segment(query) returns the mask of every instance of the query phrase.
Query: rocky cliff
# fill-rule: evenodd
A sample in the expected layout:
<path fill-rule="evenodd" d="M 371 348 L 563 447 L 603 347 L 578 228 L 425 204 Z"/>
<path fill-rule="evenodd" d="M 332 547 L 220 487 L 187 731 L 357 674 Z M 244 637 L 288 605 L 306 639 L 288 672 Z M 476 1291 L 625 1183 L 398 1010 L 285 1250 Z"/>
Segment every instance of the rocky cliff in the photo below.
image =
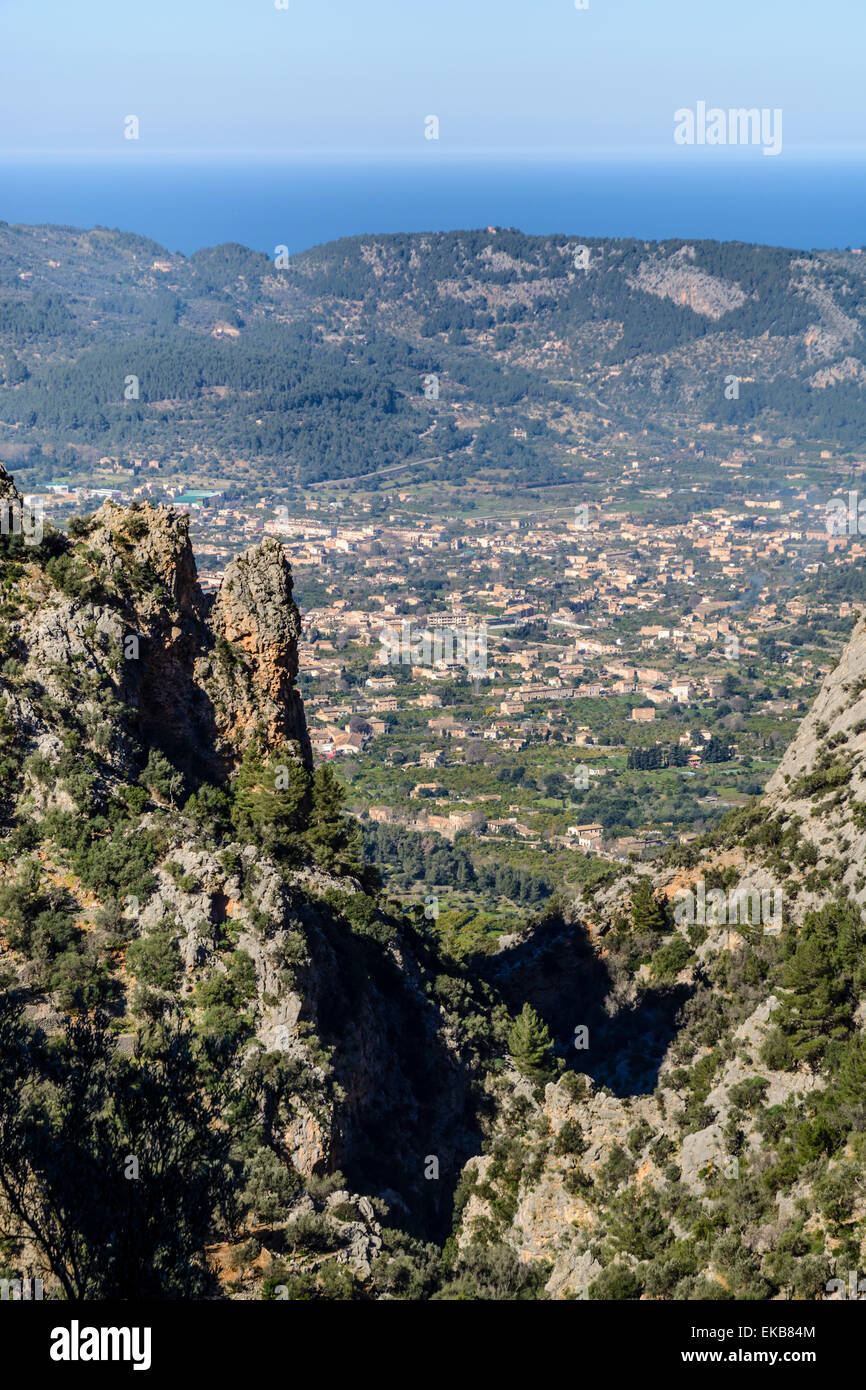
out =
<path fill-rule="evenodd" d="M 295 682 L 300 621 L 284 551 L 270 539 L 232 562 L 212 603 L 200 591 L 185 519 L 167 508 L 105 506 L 61 535 L 48 527 L 40 547 L 9 536 L 0 542 L 0 756 L 7 788 L 0 810 L 0 1027 L 27 1041 L 28 1070 L 8 1085 L 35 1084 L 39 1050 L 70 1023 L 100 1030 L 134 1066 L 158 1069 L 166 1034 L 195 1051 L 202 1079 L 219 1052 L 219 1086 L 229 1088 L 217 1133 L 234 1136 L 225 1157 L 235 1174 L 232 1202 L 250 1228 L 280 1216 L 266 1240 L 271 1265 L 286 1248 L 286 1220 L 322 1228 L 334 1259 L 361 1277 L 381 1244 L 379 1221 L 390 1210 L 419 1234 L 448 1234 L 453 1189 L 464 1161 L 480 1144 L 473 1090 L 484 1051 L 467 1024 L 485 991 L 439 957 L 434 942 L 394 915 L 360 862 L 331 771 L 313 774 L 303 707 Z M 28 1221 L 4 1213 L 1 1173 L 15 1119 L 0 1106 L 0 1228 L 48 1279 L 62 1277 L 62 1261 L 27 1239 Z M 226 1254 L 215 1217 L 203 1288 Z M 112 1287 L 106 1273 L 83 1285 L 87 1296 Z M 261 1289 L 264 1255 L 250 1272 L 251 1287 Z M 13 491 L 11 478 L 0 468 L 0 490 Z"/>
<path fill-rule="evenodd" d="M 300 618 L 292 597 L 292 580 L 281 546 L 271 540 L 248 551 L 229 566 L 213 605 L 206 600 L 198 583 L 186 518 L 146 503 L 126 509 L 107 501 L 94 516 L 76 526 L 71 546 L 55 533 L 47 537 L 48 558 L 44 564 L 24 551 L 18 564 L 19 597 L 29 599 L 10 623 L 6 640 L 27 679 L 34 678 L 70 715 L 93 707 L 69 676 L 79 667 L 109 683 L 123 711 L 125 726 L 163 749 L 193 775 L 230 770 L 257 729 L 270 745 L 288 744 L 305 767 L 310 765 L 310 749 L 301 699 L 295 685 Z M 0 489 L 15 490 L 10 478 L 0 467 Z"/>
<path fill-rule="evenodd" d="M 245 553 L 227 566 L 212 612 L 212 628 L 217 637 L 242 655 L 230 672 L 230 691 L 219 695 L 219 739 L 228 752 L 243 746 L 253 726 L 264 721 L 267 740 L 274 743 L 294 742 L 309 765 L 311 754 L 301 699 L 295 687 L 298 670 L 297 643 L 300 632 L 300 618 L 292 597 L 293 580 L 284 550 L 278 541 L 270 538 L 254 550 Z"/>
<path fill-rule="evenodd" d="M 5 499 L 20 500 L 20 495 L 15 485 L 13 480 L 0 464 L 0 498 Z"/>
<path fill-rule="evenodd" d="M 833 872 L 846 892 L 860 903 L 866 902 L 866 812 L 866 621 L 860 620 L 836 667 L 826 678 L 812 706 L 767 787 L 764 803 L 769 814 L 799 820 L 801 834 L 817 849 L 816 870 Z"/>

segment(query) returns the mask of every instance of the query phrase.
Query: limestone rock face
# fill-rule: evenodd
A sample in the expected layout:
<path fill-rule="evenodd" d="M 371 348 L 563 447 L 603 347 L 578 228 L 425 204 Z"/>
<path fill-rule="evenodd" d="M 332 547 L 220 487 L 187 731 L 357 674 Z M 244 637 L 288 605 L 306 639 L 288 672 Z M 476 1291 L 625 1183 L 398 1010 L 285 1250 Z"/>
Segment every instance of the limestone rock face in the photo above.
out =
<path fill-rule="evenodd" d="M 630 282 L 634 287 L 661 298 L 667 298 L 675 303 L 687 306 L 697 313 L 714 321 L 745 303 L 747 296 L 740 285 L 702 271 L 695 266 L 695 248 L 687 245 L 668 255 L 662 251 L 642 262 L 634 279 Z"/>
<path fill-rule="evenodd" d="M 625 1101 L 594 1087 L 589 1077 L 584 1077 L 584 1094 L 578 1097 L 567 1081 L 547 1085 L 542 1099 L 522 1082 L 516 1083 L 524 1104 L 532 1107 L 536 1132 L 547 1136 L 535 1151 L 532 1182 L 521 1182 L 511 1221 L 503 1236 L 523 1263 L 543 1261 L 552 1266 L 546 1289 L 552 1298 L 585 1298 L 587 1287 L 603 1268 L 595 1257 L 594 1240 L 599 1230 L 599 1204 L 589 1196 L 593 1182 L 616 1149 L 627 1145 L 629 1133 L 640 1120 L 650 1123 L 656 1135 L 666 1128 L 655 1098 L 647 1097 Z M 458 1232 L 458 1244 L 463 1248 L 472 1240 L 477 1222 L 491 1215 L 487 1195 L 492 1163 L 489 1155 L 471 1159 L 467 1167 L 481 1189 L 473 1191 L 465 1207 Z M 576 1123 L 580 1128 L 585 1146 L 582 1155 L 559 1152 L 556 1140 Z M 660 1182 L 659 1166 L 644 1152 L 639 1163 L 638 1181 L 642 1184 Z M 588 1180 L 585 1187 L 573 1180 L 578 1174 Z"/>
<path fill-rule="evenodd" d="M 122 607 L 130 625 L 124 639 L 123 700 L 139 712 L 142 724 L 179 763 L 188 762 L 190 751 L 207 748 L 209 715 L 207 702 L 193 675 L 197 656 L 208 643 L 207 606 L 199 584 L 188 529 L 188 520 L 171 509 L 144 504 L 135 514 L 109 501 L 98 511 L 87 543 L 101 556 L 101 565 L 112 587 L 129 595 Z"/>
<path fill-rule="evenodd" d="M 206 605 L 197 578 L 197 572 L 189 537 L 188 518 L 169 508 L 143 502 L 134 513 L 108 500 L 96 513 L 90 535 L 92 547 L 99 551 L 110 574 L 116 575 L 132 562 L 134 566 L 144 567 L 156 583 L 141 591 L 139 606 L 143 615 L 168 613 L 200 622 L 204 619 Z"/>
<path fill-rule="evenodd" d="M 841 886 L 859 903 L 866 903 L 866 887 L 858 884 L 866 854 L 866 818 L 863 813 L 866 802 L 866 620 L 859 621 L 835 669 L 825 679 L 813 705 L 767 786 L 765 802 L 769 814 L 781 813 L 802 818 L 801 834 L 819 849 L 818 870 L 842 862 Z"/>
<path fill-rule="evenodd" d="M 269 744 L 297 742 L 304 762 L 310 765 L 311 753 L 301 698 L 295 687 L 298 669 L 297 644 L 301 629 L 300 615 L 292 597 L 293 581 L 283 547 L 276 539 L 271 538 L 229 563 L 214 605 L 211 619 L 213 632 L 238 652 L 241 658 L 229 670 L 221 669 L 215 683 L 218 728 L 222 738 L 234 744 L 245 742 L 253 725 L 264 722 Z"/>
<path fill-rule="evenodd" d="M 137 815 L 136 832 L 165 834 L 165 812 L 173 828 L 171 841 L 153 867 L 151 889 L 126 923 L 134 937 L 168 930 L 176 941 L 181 969 L 172 992 L 190 1008 L 200 981 L 224 970 L 227 940 L 252 964 L 256 1048 L 284 1054 L 301 1079 L 283 1141 L 297 1170 L 306 1176 L 362 1166 L 374 1191 L 391 1187 L 439 1226 L 450 1224 L 449 1181 L 477 1146 L 471 1107 L 472 1078 L 414 959 L 404 959 L 398 946 L 369 951 L 322 900 L 361 893 L 360 882 L 307 865 L 289 871 L 243 840 L 225 846 L 229 867 L 177 801 L 201 776 L 216 782 L 232 773 L 254 733 L 311 764 L 303 707 L 295 685 L 300 620 L 284 550 L 275 539 L 256 547 L 229 565 L 220 593 L 210 602 L 199 587 L 186 519 L 167 507 L 124 508 L 109 502 L 63 537 L 46 528 L 49 544 L 16 560 L 20 600 L 6 618 L 0 677 L 0 711 L 14 727 L 22 755 L 48 766 L 21 770 L 19 790 L 34 821 L 52 810 L 100 816 L 135 786 L 145 786 L 158 810 Z M 91 757 L 88 782 L 79 786 L 63 735 L 71 729 Z M 441 1161 L 444 1182 L 425 1181 L 427 1155 Z M 89 915 L 100 905 L 83 893 Z M 152 754 L 151 780 L 142 781 Z M 364 1265 L 360 1244 L 352 1257 Z"/>
<path fill-rule="evenodd" d="M 789 783 L 792 778 L 812 768 L 822 743 L 830 742 L 839 734 L 846 734 L 846 754 L 860 773 L 866 746 L 866 730 L 853 734 L 854 727 L 866 716 L 866 621 L 861 620 L 855 629 L 835 668 L 827 676 L 810 710 L 801 723 L 797 733 L 767 785 L 767 798 L 775 803 L 786 797 L 790 799 Z"/>
<path fill-rule="evenodd" d="M 0 462 L 0 500 L 11 500 L 20 501 L 20 495 L 11 477 Z"/>
<path fill-rule="evenodd" d="M 292 575 L 280 543 L 271 540 L 233 561 L 213 607 L 200 588 L 186 518 L 170 508 L 142 504 L 131 510 L 108 501 L 94 515 L 85 534 L 60 558 L 65 567 L 61 577 L 54 565 L 40 566 L 35 551 L 26 581 L 31 601 L 11 627 L 13 646 L 27 673 L 69 714 L 88 713 L 90 696 L 83 687 L 110 683 L 124 714 L 111 738 L 118 772 L 129 771 L 128 734 L 141 735 L 164 750 L 172 761 L 197 777 L 218 778 L 231 771 L 256 728 L 273 744 L 287 744 L 309 768 L 311 755 L 302 702 L 295 685 L 300 617 L 292 596 Z M 10 689 L 10 708 L 45 754 L 50 750 L 51 732 L 37 727 L 24 695 Z M 19 497 L 11 478 L 0 465 L 0 499 Z M 70 683 L 69 671 L 79 673 L 82 682 Z"/>

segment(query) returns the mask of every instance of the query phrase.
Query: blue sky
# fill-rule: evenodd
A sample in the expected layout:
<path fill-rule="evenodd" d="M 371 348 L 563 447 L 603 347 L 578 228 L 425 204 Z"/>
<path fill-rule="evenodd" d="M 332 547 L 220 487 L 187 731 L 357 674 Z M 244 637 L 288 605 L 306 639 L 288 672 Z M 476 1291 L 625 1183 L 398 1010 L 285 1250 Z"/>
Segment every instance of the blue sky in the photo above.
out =
<path fill-rule="evenodd" d="M 269 0 L 0 0 L 0 156 L 131 154 L 141 158 L 236 153 L 267 158 L 329 153 L 375 157 L 399 152 L 515 154 L 532 150 L 572 155 L 672 153 L 673 111 L 703 99 L 711 105 L 783 108 L 786 154 L 866 154 L 866 104 L 862 71 L 866 46 L 866 0 L 611 0 L 589 0 L 589 10 L 578 11 L 573 0 L 290 0 L 286 11 Z M 132 113 L 140 118 L 140 141 L 123 140 L 123 118 Z M 424 118 L 433 113 L 440 119 L 440 141 L 424 142 Z"/>

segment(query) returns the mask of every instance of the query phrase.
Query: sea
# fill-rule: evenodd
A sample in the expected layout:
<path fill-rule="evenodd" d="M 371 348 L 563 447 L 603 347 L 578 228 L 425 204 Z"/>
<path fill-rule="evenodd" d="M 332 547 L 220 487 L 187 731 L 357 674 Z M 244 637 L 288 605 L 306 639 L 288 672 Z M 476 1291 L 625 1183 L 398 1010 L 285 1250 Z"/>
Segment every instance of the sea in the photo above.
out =
<path fill-rule="evenodd" d="M 140 158 L 137 151 L 124 159 L 0 161 L 0 219 L 12 223 L 114 227 L 148 236 L 166 249 L 189 254 L 202 247 L 233 241 L 272 255 L 283 245 L 295 252 L 342 237 L 397 232 L 441 231 L 492 226 L 516 228 L 528 233 L 657 239 L 686 237 L 755 242 L 798 249 L 859 248 L 866 240 L 866 160 L 855 158 L 775 158 L 715 151 L 719 158 L 649 158 L 455 157 L 430 150 L 419 156 L 369 159 L 306 156 L 284 160 L 236 157 L 196 160 Z"/>

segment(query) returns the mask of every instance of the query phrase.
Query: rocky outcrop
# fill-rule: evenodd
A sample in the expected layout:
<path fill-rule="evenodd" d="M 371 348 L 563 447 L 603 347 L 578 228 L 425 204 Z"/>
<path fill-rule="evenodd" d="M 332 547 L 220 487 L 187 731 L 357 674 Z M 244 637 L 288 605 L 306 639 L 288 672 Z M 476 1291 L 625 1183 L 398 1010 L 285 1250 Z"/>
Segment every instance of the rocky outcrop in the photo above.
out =
<path fill-rule="evenodd" d="M 202 776 L 216 782 L 232 773 L 253 735 L 312 764 L 303 708 L 296 686 L 300 617 L 292 596 L 292 576 L 280 543 L 270 539 L 230 563 L 215 601 L 208 603 L 198 583 L 186 518 L 159 506 L 122 507 L 109 502 L 27 561 L 20 599 L 9 623 L 15 670 L 0 675 L 0 707 L 20 735 L 22 755 L 41 766 L 23 770 L 19 814 L 40 822 L 53 808 L 84 821 L 128 805 L 115 848 L 135 837 L 156 837 L 162 846 L 146 892 L 133 892 L 123 930 L 132 937 L 169 936 L 180 964 L 173 987 L 156 991 L 162 1007 L 177 1018 L 196 1013 L 199 985 L 226 973 L 233 950 L 252 967 L 249 1052 L 282 1053 L 299 1081 L 281 1143 L 298 1173 L 309 1179 L 340 1170 L 368 1193 L 389 1189 L 418 1215 L 420 1228 L 448 1233 L 453 1187 L 463 1163 L 477 1149 L 471 1076 L 422 966 L 398 934 L 356 931 L 334 904 L 365 898 L 359 880 L 326 872 L 311 862 L 282 862 L 240 837 L 217 850 L 197 817 L 180 809 Z M 105 944 L 93 921 L 103 906 L 75 882 L 95 952 Z M 42 860 L 50 872 L 69 878 L 69 860 L 51 844 Z M 130 1002 L 139 984 L 118 958 L 120 994 Z M 425 1166 L 431 1154 L 441 1167 L 441 1181 L 426 1181 Z M 79 781 L 70 741 L 80 750 L 87 777 Z"/>
<path fill-rule="evenodd" d="M 110 684 L 124 712 L 105 755 L 119 773 L 131 770 L 130 736 L 160 748 L 178 768 L 195 779 L 220 779 L 236 764 L 254 731 L 260 731 L 269 746 L 284 745 L 309 767 L 311 754 L 302 702 L 296 687 L 299 614 L 292 597 L 292 577 L 283 549 L 275 539 L 247 552 L 231 564 L 212 608 L 199 586 L 186 518 L 169 508 L 140 504 L 128 509 L 107 501 L 74 537 L 70 547 L 58 538 L 59 558 L 42 568 L 36 550 L 25 582 L 33 602 L 11 626 L 11 641 L 30 677 L 74 720 L 88 713 L 91 702 L 84 686 Z M 55 736 L 40 725 L 26 696 L 26 680 L 8 696 L 35 744 L 44 752 Z M 19 496 L 6 471 L 0 472 L 0 496 Z"/>
<path fill-rule="evenodd" d="M 20 494 L 17 489 L 12 478 L 0 462 L 0 500 L 9 501 L 20 501 Z"/>
<path fill-rule="evenodd" d="M 188 529 L 188 519 L 168 508 L 144 504 L 134 512 L 107 501 L 96 514 L 87 540 L 89 548 L 99 556 L 99 578 L 109 595 L 118 594 L 120 614 L 129 624 L 123 636 L 122 701 L 137 712 L 144 737 L 161 745 L 172 759 L 184 767 L 204 771 L 208 764 L 209 718 L 208 701 L 194 678 L 195 661 L 208 644 L 207 605 L 199 584 Z"/>
<path fill-rule="evenodd" d="M 824 389 L 831 388 L 842 382 L 853 382 L 862 383 L 866 378 L 866 369 L 860 360 L 849 355 L 838 362 L 826 367 L 822 367 L 809 378 L 809 385 L 816 389 Z"/>
<path fill-rule="evenodd" d="M 502 1083 L 500 1122 L 508 1130 L 513 1147 L 513 1115 L 521 1110 L 520 1128 L 525 1149 L 522 1174 L 504 1226 L 500 1220 L 500 1237 L 515 1250 L 522 1262 L 543 1262 L 551 1267 L 545 1289 L 551 1298 L 583 1298 L 609 1258 L 605 1244 L 610 1206 L 627 1189 L 637 1206 L 642 1195 L 661 1190 L 672 1175 L 693 1200 L 705 1197 L 709 1183 L 721 1175 L 732 1182 L 739 1178 L 739 1164 L 754 1163 L 760 1171 L 762 1137 L 753 1120 L 735 1108 L 737 1089 L 755 1078 L 761 1046 L 779 1002 L 771 995 L 733 1032 L 734 1053 L 719 1071 L 706 1100 L 711 1120 L 699 1128 L 689 1127 L 684 1107 L 687 1098 L 672 1058 L 663 1060 L 655 1093 L 618 1096 L 595 1084 L 590 1076 L 570 1073 L 539 1091 L 514 1072 Z M 497 1219 L 509 1197 L 495 1151 L 469 1160 L 466 1171 L 472 1185 L 458 1228 L 458 1245 L 464 1249 Z M 779 1107 L 821 1090 L 825 1082 L 806 1067 L 794 1073 L 761 1072 L 766 1076 L 766 1105 Z M 728 1126 L 733 1115 L 743 1124 L 742 1143 L 734 1145 Z"/>
<path fill-rule="evenodd" d="M 167 862 L 156 871 L 156 887 L 137 917 L 137 929 L 143 936 L 173 923 L 184 971 L 176 993 L 190 1002 L 198 981 L 221 968 L 218 945 L 226 924 L 230 925 L 234 946 L 251 960 L 255 974 L 255 1047 L 291 1059 L 305 1079 L 294 1098 L 291 1119 L 282 1139 L 297 1171 L 308 1178 L 340 1171 L 375 1194 L 389 1187 L 434 1230 L 448 1229 L 452 1186 L 467 1155 L 478 1148 L 471 1106 L 471 1082 L 411 959 L 396 947 L 380 949 L 349 934 L 324 903 L 324 895 L 356 886 L 315 869 L 281 870 L 252 846 L 232 843 L 219 855 L 190 838 L 173 847 Z M 431 1153 L 439 1161 L 441 1181 L 424 1180 L 425 1161 Z M 226 857 L 238 867 L 231 877 L 222 865 Z"/>
<path fill-rule="evenodd" d="M 295 685 L 298 669 L 297 644 L 301 629 L 300 615 L 292 597 L 293 579 L 282 545 L 271 537 L 227 566 L 213 609 L 211 621 L 214 634 L 237 652 L 238 660 L 217 665 L 208 686 L 215 698 L 219 736 L 224 747 L 244 746 L 253 727 L 264 724 L 269 745 L 295 743 L 307 765 L 312 759 L 301 699 Z"/>
<path fill-rule="evenodd" d="M 665 1128 L 658 1105 L 651 1097 L 625 1101 L 593 1087 L 590 1077 L 571 1075 L 554 1084 L 548 1084 L 539 1096 L 518 1077 L 511 1078 L 513 1092 L 532 1113 L 533 1148 L 530 1166 L 531 1180 L 521 1182 L 503 1238 L 524 1262 L 542 1261 L 553 1267 L 546 1288 L 553 1298 L 585 1297 L 589 1284 L 603 1268 L 593 1252 L 593 1239 L 601 1229 L 604 1211 L 592 1189 L 615 1150 L 626 1150 L 629 1135 L 641 1121 L 650 1123 L 656 1136 Z M 467 1168 L 475 1183 L 463 1213 L 457 1242 L 464 1248 L 477 1236 L 478 1224 L 491 1220 L 490 1199 L 498 1193 L 492 1175 L 496 1159 L 486 1155 L 469 1161 Z M 640 1183 L 661 1181 L 658 1167 L 649 1157 L 639 1156 Z M 570 1133 L 579 1132 L 581 1152 L 571 1151 Z"/>
<path fill-rule="evenodd" d="M 695 252 L 693 247 L 686 245 L 668 256 L 660 252 L 642 262 L 634 279 L 628 282 L 632 287 L 661 298 L 666 298 L 714 321 L 743 305 L 747 297 L 741 286 L 709 274 L 694 266 Z"/>
<path fill-rule="evenodd" d="M 804 336 L 807 361 L 811 362 L 838 356 L 847 348 L 858 347 L 862 340 L 862 329 L 856 318 L 845 312 L 822 277 L 820 270 L 811 259 L 798 258 L 791 263 L 790 289 L 803 294 L 813 308 L 818 311 L 819 321 L 809 326 Z"/>
<path fill-rule="evenodd" d="M 866 856 L 866 621 L 859 621 L 836 667 L 825 679 L 809 713 L 804 718 L 795 737 L 767 785 L 765 803 L 768 813 L 801 820 L 800 835 L 814 844 L 818 853 L 817 872 L 837 866 L 839 887 L 861 904 L 866 902 L 866 885 L 861 877 Z"/>

